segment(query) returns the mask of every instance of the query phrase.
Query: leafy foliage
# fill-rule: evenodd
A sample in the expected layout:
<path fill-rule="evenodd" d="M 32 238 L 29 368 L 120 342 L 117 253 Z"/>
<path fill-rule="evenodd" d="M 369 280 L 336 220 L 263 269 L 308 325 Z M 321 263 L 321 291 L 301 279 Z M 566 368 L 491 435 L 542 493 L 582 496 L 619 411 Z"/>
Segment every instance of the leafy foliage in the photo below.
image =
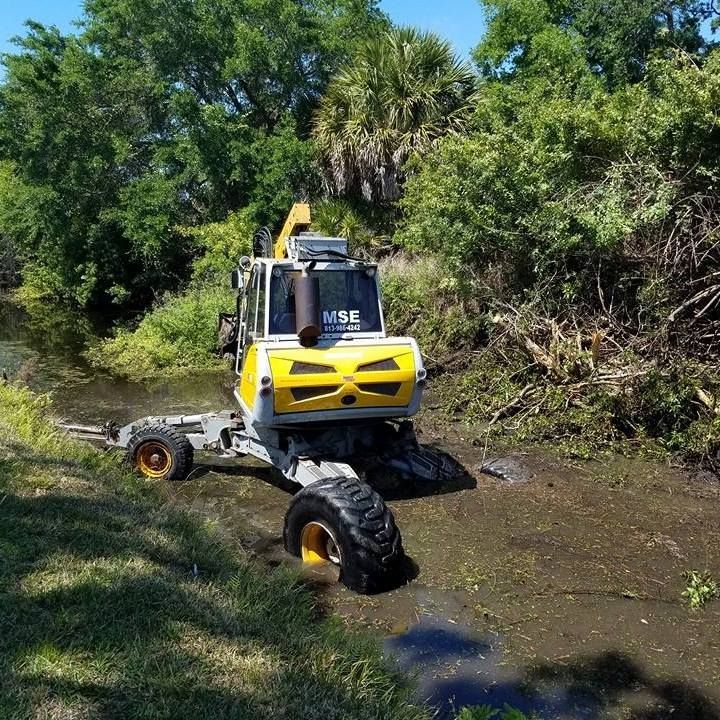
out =
<path fill-rule="evenodd" d="M 429 367 L 447 369 L 453 366 L 463 366 L 467 364 L 467 352 L 477 345 L 486 328 L 486 318 L 479 310 L 479 300 L 475 295 L 475 288 L 470 284 L 460 282 L 449 273 L 442 274 L 442 259 L 435 256 L 426 257 L 419 261 L 412 261 L 402 255 L 396 255 L 380 263 L 380 269 L 385 317 L 389 332 L 401 335 L 411 335 L 417 339 L 422 348 Z"/>
<path fill-rule="evenodd" d="M 351 254 L 360 255 L 364 252 L 371 254 L 373 248 L 383 239 L 373 234 L 365 214 L 362 210 L 344 200 L 336 198 L 329 198 L 313 205 L 312 212 L 313 228 L 325 235 L 332 237 L 342 237 L 348 240 Z"/>
<path fill-rule="evenodd" d="M 227 311 L 234 307 L 233 293 L 224 285 L 198 284 L 181 294 L 167 296 L 158 305 L 145 315 L 134 330 L 119 329 L 115 336 L 91 348 L 88 352 L 89 358 L 94 365 L 111 370 L 115 374 L 134 380 L 141 381 L 166 376 L 184 375 L 194 371 L 218 369 L 222 366 L 217 358 L 217 325 L 219 313 Z"/>
<path fill-rule="evenodd" d="M 720 55 L 712 52 L 703 67 L 682 56 L 653 62 L 643 83 L 609 94 L 587 74 L 571 86 L 557 87 L 544 78 L 486 85 L 482 91 L 473 133 L 447 138 L 422 162 L 416 160 L 401 204 L 406 216 L 396 240 L 416 252 L 442 252 L 459 274 L 477 268 L 504 298 L 523 289 L 537 288 L 554 308 L 596 307 L 612 296 L 626 314 L 618 322 L 628 323 L 652 287 L 654 308 L 680 306 L 690 287 L 710 287 L 718 259 L 711 249 L 714 235 L 698 230 L 716 222 L 714 199 L 720 158 L 715 149 L 718 130 L 715 113 L 720 105 L 720 88 L 717 71 Z M 620 277 L 631 264 L 635 271 Z M 704 250 L 697 256 L 698 241 Z"/>
<path fill-rule="evenodd" d="M 144 316 L 137 325 L 118 329 L 114 336 L 100 342 L 90 349 L 88 356 L 92 363 L 115 374 L 136 380 L 156 379 L 163 376 L 184 375 L 194 371 L 213 370 L 221 367 L 217 357 L 217 336 L 218 314 L 235 309 L 235 297 L 229 286 L 229 273 L 238 266 L 240 257 L 251 253 L 253 227 L 251 212 L 247 209 L 229 215 L 224 221 L 192 227 L 178 228 L 180 234 L 191 237 L 200 251 L 192 266 L 192 280 L 188 288 L 180 292 L 166 294 Z"/>
<path fill-rule="evenodd" d="M 411 28 L 399 28 L 367 40 L 348 64 L 342 67 L 329 84 L 316 117 L 314 131 L 325 164 L 328 184 L 335 193 L 360 193 L 366 200 L 393 201 L 399 196 L 403 177 L 402 167 L 412 152 L 428 150 L 440 136 L 464 129 L 468 117 L 475 81 L 471 70 L 455 57 L 449 43 L 430 33 L 421 33 Z"/>
<path fill-rule="evenodd" d="M 313 148 L 306 140 L 311 112 L 334 69 L 349 56 L 357 36 L 370 34 L 387 25 L 374 0 L 315 0 L 300 4 L 290 0 L 207 0 L 172 3 L 156 0 L 88 0 L 79 36 L 64 36 L 56 29 L 29 22 L 27 35 L 17 41 L 18 52 L 4 56 L 7 77 L 0 87 L 0 157 L 4 184 L 11 182 L 13 191 L 0 194 L 0 234 L 14 244 L 25 265 L 25 281 L 50 295 L 81 305 L 101 305 L 112 300 L 134 305 L 146 302 L 186 279 L 189 262 L 197 253 L 192 236 L 177 229 L 220 220 L 241 207 L 251 207 L 256 222 L 277 224 L 294 196 L 312 192 L 318 177 L 312 170 Z"/>
<path fill-rule="evenodd" d="M 251 254 L 254 225 L 250 211 L 248 209 L 232 213 L 223 221 L 179 229 L 180 233 L 192 237 L 201 255 L 193 262 L 193 278 L 197 281 L 206 281 L 211 282 L 225 277 L 237 267 L 242 256 Z"/>
<path fill-rule="evenodd" d="M 457 720 L 527 720 L 527 716 L 520 711 L 506 704 L 502 710 L 488 705 L 468 707 L 463 708 L 457 717 Z"/>
<path fill-rule="evenodd" d="M 701 25 L 712 16 L 711 4 L 701 0 L 636 0 L 632 3 L 621 0 L 482 0 L 489 18 L 488 31 L 474 53 L 476 61 L 488 74 L 503 73 L 513 70 L 530 73 L 542 72 L 543 66 L 565 52 L 569 42 L 576 48 L 589 68 L 603 78 L 609 87 L 613 88 L 641 80 L 645 75 L 649 59 L 654 52 L 680 49 L 693 54 L 709 46 L 701 32 Z"/>
<path fill-rule="evenodd" d="M 717 583 L 709 572 L 704 572 L 692 570 L 685 573 L 685 578 L 688 584 L 686 589 L 682 594 L 691 609 L 697 609 L 703 606 L 710 601 L 716 599 L 720 594 Z"/>

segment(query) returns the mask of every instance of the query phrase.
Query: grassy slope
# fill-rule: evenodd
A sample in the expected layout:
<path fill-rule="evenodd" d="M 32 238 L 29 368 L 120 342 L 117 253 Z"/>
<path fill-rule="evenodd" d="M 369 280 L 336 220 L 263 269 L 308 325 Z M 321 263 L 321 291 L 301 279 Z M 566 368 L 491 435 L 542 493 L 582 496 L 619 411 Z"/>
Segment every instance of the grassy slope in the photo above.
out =
<path fill-rule="evenodd" d="M 244 558 L 235 559 L 210 530 L 192 517 L 167 510 L 152 489 L 120 468 L 116 459 L 63 437 L 47 422 L 47 403 L 27 391 L 0 384 L 0 719 L 21 718 L 214 718 L 416 719 L 427 717 L 423 711 L 409 705 L 399 679 L 385 668 L 374 645 L 316 614 L 310 594 L 283 571 L 269 571 Z M 194 580 L 193 565 L 200 571 Z"/>

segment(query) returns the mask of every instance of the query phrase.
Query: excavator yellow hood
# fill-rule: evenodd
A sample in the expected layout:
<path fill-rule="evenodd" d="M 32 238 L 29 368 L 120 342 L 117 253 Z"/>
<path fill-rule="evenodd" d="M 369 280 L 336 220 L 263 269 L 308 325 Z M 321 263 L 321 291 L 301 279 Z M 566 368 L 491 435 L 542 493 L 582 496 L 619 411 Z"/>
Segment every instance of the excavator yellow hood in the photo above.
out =
<path fill-rule="evenodd" d="M 391 345 L 327 348 L 322 350 L 308 349 L 268 351 L 275 392 L 275 412 L 279 414 L 308 411 L 339 410 L 347 408 L 397 407 L 409 405 L 415 387 L 416 371 L 413 349 L 408 345 Z"/>
<path fill-rule="evenodd" d="M 407 338 L 386 338 L 367 342 L 355 341 L 317 348 L 302 348 L 295 344 L 278 347 L 270 343 L 261 343 L 253 348 L 258 355 L 257 360 L 245 364 L 255 370 L 255 377 L 243 377 L 243 400 L 256 418 L 266 424 L 309 422 L 342 419 L 359 419 L 375 417 L 406 417 L 416 412 L 425 375 L 420 355 L 414 340 Z M 272 405 L 272 421 L 268 423 L 269 405 Z M 267 390 L 262 394 L 263 379 Z"/>

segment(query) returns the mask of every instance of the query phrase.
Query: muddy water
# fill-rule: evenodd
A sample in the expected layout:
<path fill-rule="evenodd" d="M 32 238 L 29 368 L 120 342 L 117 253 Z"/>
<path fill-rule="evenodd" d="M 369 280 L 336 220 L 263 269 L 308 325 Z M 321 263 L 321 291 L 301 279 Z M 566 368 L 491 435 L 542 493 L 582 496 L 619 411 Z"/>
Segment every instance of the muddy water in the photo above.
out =
<path fill-rule="evenodd" d="M 379 634 L 390 660 L 415 677 L 417 699 L 430 702 L 444 718 L 465 704 L 510 705 L 543 718 L 607 718 L 720 720 L 720 600 L 692 613 L 682 602 L 685 570 L 708 570 L 720 579 L 720 489 L 714 479 L 655 464 L 613 457 L 577 466 L 548 454 L 508 452 L 486 445 L 475 429 L 448 422 L 430 408 L 418 420 L 424 441 L 439 443 L 468 469 L 468 478 L 448 488 L 410 487 L 385 478 L 380 487 L 401 526 L 405 547 L 418 568 L 416 580 L 392 592 L 369 598 L 351 594 L 325 573 L 309 575 L 321 606 Z M 64 416 L 77 421 L 125 420 L 152 412 L 201 410 L 229 406 L 231 377 L 209 377 L 151 387 L 118 382 L 89 370 L 79 354 L 89 334 L 75 325 L 72 333 L 46 332 L 7 307 L 0 315 L 0 365 L 38 389 L 51 391 Z M 257 556 L 271 564 L 293 562 L 282 550 L 281 530 L 289 490 L 272 470 L 253 462 L 224 466 L 203 457 L 189 482 L 168 487 L 169 500 L 214 521 L 239 552 Z M 479 471 L 490 460 L 511 471 L 494 478 Z"/>
<path fill-rule="evenodd" d="M 19 378 L 38 391 L 52 393 L 56 410 L 68 419 L 81 423 L 101 423 L 109 419 L 124 422 L 153 413 L 170 413 L 183 411 L 189 407 L 204 411 L 225 407 L 232 402 L 232 374 L 193 377 L 179 381 L 146 385 L 121 381 L 91 368 L 81 353 L 95 339 L 99 329 L 83 316 L 54 316 L 52 308 L 41 316 L 30 316 L 15 306 L 0 300 L 0 368 L 11 378 Z"/>

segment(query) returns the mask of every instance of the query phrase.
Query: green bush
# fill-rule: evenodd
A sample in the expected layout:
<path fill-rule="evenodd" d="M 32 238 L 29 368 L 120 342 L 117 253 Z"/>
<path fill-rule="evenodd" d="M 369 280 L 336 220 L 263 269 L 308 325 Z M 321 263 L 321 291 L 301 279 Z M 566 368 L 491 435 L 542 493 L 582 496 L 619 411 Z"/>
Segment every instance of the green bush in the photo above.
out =
<path fill-rule="evenodd" d="M 702 228 L 715 226 L 715 208 L 705 197 L 715 189 L 720 161 L 714 140 L 716 114 L 720 104 L 720 52 L 713 52 L 702 66 L 681 55 L 651 61 L 644 82 L 609 94 L 587 69 L 584 82 L 559 84 L 541 75 L 515 78 L 514 82 L 484 84 L 472 132 L 443 138 L 429 157 L 413 159 L 402 205 L 404 217 L 395 240 L 413 252 L 441 254 L 449 270 L 459 277 L 495 268 L 502 277 L 500 297 L 520 301 L 529 293 L 542 292 L 549 310 L 566 314 L 603 309 L 598 287 L 614 299 L 614 306 L 627 310 L 620 320 L 630 326 L 638 313 L 656 313 L 658 306 L 678 307 L 689 293 L 701 288 L 699 273 L 711 271 L 712 262 L 696 268 L 695 260 L 706 235 Z M 651 285 L 668 293 L 648 303 L 647 287 Z"/>
<path fill-rule="evenodd" d="M 505 704 L 502 710 L 489 705 L 475 706 L 469 706 L 462 709 L 457 717 L 457 720 L 528 720 L 528 717 L 520 711 Z"/>
<path fill-rule="evenodd" d="M 217 335 L 218 313 L 234 309 L 235 299 L 229 287 L 206 284 L 197 284 L 183 294 L 168 296 L 142 319 L 135 330 L 121 329 L 114 336 L 89 349 L 88 354 L 92 364 L 133 380 L 142 380 L 161 376 L 185 374 L 192 371 L 216 369 L 223 366 L 217 358 Z"/>
<path fill-rule="evenodd" d="M 690 570 L 683 574 L 687 582 L 687 586 L 681 597 L 686 599 L 689 607 L 694 610 L 701 608 L 709 602 L 716 599 L 720 594 L 718 588 L 718 584 L 710 572 L 704 571 Z"/>
<path fill-rule="evenodd" d="M 201 251 L 193 264 L 192 280 L 188 289 L 180 294 L 168 294 L 142 318 L 136 328 L 120 328 L 112 338 L 100 343 L 89 350 L 88 356 L 93 364 L 106 369 L 114 374 L 137 380 L 219 368 L 223 365 L 217 360 L 218 338 L 217 333 L 219 313 L 232 311 L 235 307 L 235 297 L 229 286 L 229 272 L 237 266 L 241 256 L 251 253 L 253 224 L 251 212 L 247 209 L 229 214 L 225 221 L 178 229 L 185 236 L 191 238 Z"/>
<path fill-rule="evenodd" d="M 476 288 L 469 282 L 463 282 L 452 276 L 440 258 L 435 256 L 414 258 L 399 254 L 380 263 L 383 303 L 388 332 L 397 335 L 410 335 L 417 339 L 424 355 L 434 364 L 447 368 L 449 364 L 468 364 L 471 349 L 476 346 L 485 329 L 486 320 Z"/>
<path fill-rule="evenodd" d="M 247 209 L 231 213 L 224 221 L 179 229 L 181 234 L 193 238 L 200 254 L 193 264 L 193 279 L 198 280 L 207 280 L 218 279 L 225 276 L 238 266 L 239 259 L 244 255 L 249 255 L 252 250 L 252 237 L 255 228 L 251 212 Z"/>
<path fill-rule="evenodd" d="M 614 409 L 618 424 L 629 434 L 642 434 L 671 442 L 673 438 L 687 430 L 701 415 L 702 407 L 698 405 L 696 398 L 696 381 L 687 370 L 681 367 L 675 367 L 664 373 L 654 369 L 630 384 L 623 393 L 616 398 Z"/>

